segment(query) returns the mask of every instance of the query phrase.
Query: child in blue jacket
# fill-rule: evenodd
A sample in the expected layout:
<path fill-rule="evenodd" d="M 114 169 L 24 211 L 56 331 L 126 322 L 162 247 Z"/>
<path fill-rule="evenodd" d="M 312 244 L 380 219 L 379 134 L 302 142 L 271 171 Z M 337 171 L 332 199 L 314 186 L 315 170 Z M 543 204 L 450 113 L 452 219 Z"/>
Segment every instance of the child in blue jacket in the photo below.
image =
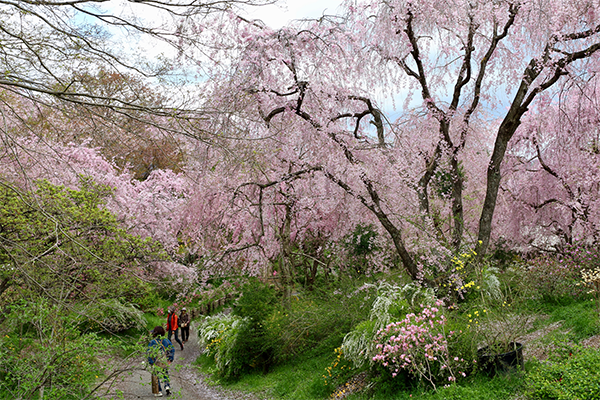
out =
<path fill-rule="evenodd" d="M 161 326 L 156 326 L 152 332 L 153 339 L 149 343 L 147 351 L 148 357 L 148 362 L 152 368 L 152 374 L 158 378 L 158 393 L 154 394 L 159 398 L 162 394 L 161 381 L 163 382 L 167 396 L 171 395 L 170 381 L 169 383 L 168 368 L 169 364 L 173 362 L 174 358 L 174 348 L 172 344 L 165 336 L 165 329 Z"/>

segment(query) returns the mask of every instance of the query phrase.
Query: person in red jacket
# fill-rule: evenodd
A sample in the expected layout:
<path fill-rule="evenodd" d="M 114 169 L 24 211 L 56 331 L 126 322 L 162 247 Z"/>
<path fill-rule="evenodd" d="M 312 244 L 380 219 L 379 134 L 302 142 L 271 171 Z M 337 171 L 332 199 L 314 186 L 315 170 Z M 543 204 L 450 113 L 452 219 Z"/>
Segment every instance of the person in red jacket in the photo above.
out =
<path fill-rule="evenodd" d="M 172 337 L 174 333 L 175 340 L 180 346 L 182 351 L 184 348 L 182 341 L 178 338 L 178 317 L 173 306 L 168 308 L 169 313 L 167 319 L 167 324 L 168 338 L 170 342 Z"/>

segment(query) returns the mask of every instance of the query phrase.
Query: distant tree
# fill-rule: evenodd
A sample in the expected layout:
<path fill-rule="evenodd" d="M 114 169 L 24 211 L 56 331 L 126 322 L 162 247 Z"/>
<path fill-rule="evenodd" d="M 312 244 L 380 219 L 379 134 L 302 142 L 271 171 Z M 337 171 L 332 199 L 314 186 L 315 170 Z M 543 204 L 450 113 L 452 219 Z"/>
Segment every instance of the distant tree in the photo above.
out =
<path fill-rule="evenodd" d="M 0 87 L 26 97 L 43 101 L 50 97 L 82 105 L 102 106 L 126 113 L 135 110 L 172 116 L 174 104 L 164 107 L 147 103 L 143 96 L 138 98 L 135 86 L 121 86 L 120 91 L 102 90 L 88 78 L 96 73 L 90 71 L 102 71 L 109 76 L 119 77 L 125 71 L 140 78 L 157 79 L 170 75 L 169 52 L 177 52 L 183 42 L 193 39 L 193 31 L 188 37 L 184 28 L 195 17 L 235 9 L 241 6 L 256 6 L 272 3 L 274 0 L 238 0 L 185 2 L 163 1 L 128 1 L 122 4 L 105 5 L 101 2 L 90 0 L 60 1 L 45 0 L 33 2 L 5 2 L 0 11 L 0 55 L 0 68 L 3 72 L 0 82 Z M 137 45 L 144 41 L 149 44 L 165 45 L 165 53 L 153 59 L 144 57 Z M 101 86 L 109 87 L 105 81 Z"/>
<path fill-rule="evenodd" d="M 505 241 L 514 246 L 526 245 L 538 250 L 560 250 L 565 244 L 584 243 L 597 243 L 600 239 L 600 153 L 598 146 L 600 135 L 598 128 L 600 120 L 600 109 L 597 78 L 592 75 L 568 83 L 569 89 L 559 94 L 557 100 L 548 99 L 537 107 L 534 113 L 523 120 L 523 127 L 515 136 L 515 142 L 507 157 L 506 177 L 501 187 L 505 194 L 505 201 L 500 205 L 499 222 L 499 233 Z"/>

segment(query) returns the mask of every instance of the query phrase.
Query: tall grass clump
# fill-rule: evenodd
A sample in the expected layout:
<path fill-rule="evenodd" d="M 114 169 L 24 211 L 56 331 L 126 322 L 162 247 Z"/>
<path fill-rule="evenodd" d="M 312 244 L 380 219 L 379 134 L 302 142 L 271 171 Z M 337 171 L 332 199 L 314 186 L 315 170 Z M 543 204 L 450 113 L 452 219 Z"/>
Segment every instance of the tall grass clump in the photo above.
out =
<path fill-rule="evenodd" d="M 240 363 L 236 353 L 239 347 L 240 335 L 247 321 L 237 316 L 222 313 L 214 316 L 209 316 L 199 323 L 197 327 L 199 344 L 205 351 L 205 355 L 214 360 L 217 374 L 224 378 L 231 378 L 239 375 L 242 370 L 243 365 Z"/>
<path fill-rule="evenodd" d="M 243 286 L 241 295 L 235 303 L 231 314 L 222 313 L 205 318 L 198 326 L 199 344 L 206 349 L 206 355 L 214 359 L 217 374 L 224 379 L 235 379 L 243 372 L 255 369 L 261 369 L 266 372 L 273 361 L 273 356 L 275 352 L 275 343 L 266 326 L 266 320 L 272 313 L 277 304 L 277 300 L 274 289 L 256 280 L 251 280 Z"/>
<path fill-rule="evenodd" d="M 367 364 L 372 364 L 373 358 L 376 352 L 376 345 L 375 338 L 378 332 L 385 328 L 393 320 L 399 320 L 418 304 L 432 304 L 436 298 L 431 288 L 423 288 L 413 283 L 402 286 L 395 285 L 385 282 L 375 284 L 366 285 L 375 291 L 376 296 L 372 303 L 368 319 L 361 322 L 351 331 L 345 335 L 342 346 L 344 357 L 354 363 L 355 368 L 360 368 Z"/>
<path fill-rule="evenodd" d="M 334 348 L 339 347 L 344 336 L 351 330 L 353 326 L 367 317 L 374 297 L 374 292 L 366 288 L 355 288 L 341 284 L 335 290 L 324 287 L 310 291 L 300 291 L 293 298 L 289 308 L 277 310 L 268 322 L 269 328 L 277 339 L 279 343 L 277 357 L 278 362 L 284 362 L 302 357 L 311 357 L 316 354 L 332 352 Z"/>

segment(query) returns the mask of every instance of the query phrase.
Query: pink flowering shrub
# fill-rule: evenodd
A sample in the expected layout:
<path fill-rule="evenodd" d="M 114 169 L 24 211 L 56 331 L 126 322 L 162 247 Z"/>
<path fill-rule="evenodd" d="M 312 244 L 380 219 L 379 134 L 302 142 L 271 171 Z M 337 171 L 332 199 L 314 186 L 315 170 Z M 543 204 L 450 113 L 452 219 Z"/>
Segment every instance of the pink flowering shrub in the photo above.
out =
<path fill-rule="evenodd" d="M 436 384 L 440 382 L 450 383 L 456 380 L 454 369 L 463 361 L 457 357 L 451 358 L 449 353 L 448 340 L 454 332 L 445 332 L 447 320 L 442 311 L 442 302 L 438 300 L 433 306 L 427 306 L 418 314 L 407 314 L 403 320 L 389 324 L 383 329 L 378 332 L 375 339 L 376 343 L 377 354 L 373 357 L 373 361 L 380 364 L 391 372 L 393 378 L 406 371 L 420 380 L 425 380 L 435 388 Z M 464 372 L 459 371 L 458 374 L 465 376 Z"/>

